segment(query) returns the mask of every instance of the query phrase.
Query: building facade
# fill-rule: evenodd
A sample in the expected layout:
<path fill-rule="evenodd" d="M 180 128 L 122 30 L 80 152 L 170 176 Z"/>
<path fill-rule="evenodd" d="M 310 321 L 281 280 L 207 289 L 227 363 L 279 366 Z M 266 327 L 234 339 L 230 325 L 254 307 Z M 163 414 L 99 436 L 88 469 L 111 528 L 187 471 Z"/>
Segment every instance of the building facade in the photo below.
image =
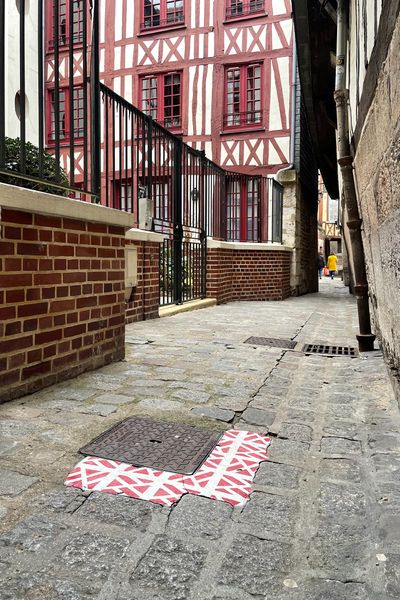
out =
<path fill-rule="evenodd" d="M 227 169 L 265 175 L 272 174 L 289 163 L 290 145 L 292 42 L 291 0 L 206 0 L 104 0 L 100 5 L 100 70 L 102 81 L 122 97 L 148 114 L 193 147 L 204 151 L 208 157 Z M 84 33 L 80 27 L 85 4 L 84 0 L 58 0 L 59 31 L 61 38 L 67 40 L 71 20 L 76 41 L 74 62 L 76 89 L 73 102 L 75 116 L 71 118 L 69 98 L 65 98 L 62 130 L 67 131 L 74 119 L 77 141 L 79 145 L 79 116 L 84 99 L 81 79 L 83 55 L 81 49 Z M 54 1 L 50 0 L 47 15 L 48 64 L 47 137 L 54 135 L 54 118 L 52 114 L 52 39 L 54 27 Z M 60 50 L 60 71 L 68 78 L 68 56 Z"/>
<path fill-rule="evenodd" d="M 6 87 L 4 100 L 6 120 L 6 135 L 11 138 L 21 137 L 21 111 L 25 112 L 23 120 L 26 140 L 37 145 L 39 135 L 36 117 L 39 105 L 39 91 L 37 78 L 38 60 L 39 55 L 38 48 L 38 0 L 32 0 L 24 4 L 25 14 L 24 52 L 29 61 L 25 60 L 26 66 L 21 68 L 20 41 L 19 30 L 21 4 L 18 0 L 14 2 L 8 2 L 5 12 L 5 42 L 4 46 L 5 58 L 4 62 L 5 68 Z M 21 82 L 21 72 L 23 72 L 23 77 Z"/>
<path fill-rule="evenodd" d="M 398 58 L 400 51 L 400 0 L 349 0 L 328 0 L 322 10 L 318 0 L 294 0 L 293 5 L 301 69 L 300 73 L 307 106 L 307 113 L 319 166 L 330 195 L 335 198 L 340 197 L 343 203 L 344 237 L 354 280 L 358 303 L 367 289 L 374 331 L 379 337 L 397 384 L 400 380 L 400 321 L 398 307 L 400 289 L 399 274 L 399 187 L 400 81 Z M 340 142 L 348 132 L 348 156 L 343 156 L 343 143 L 336 154 L 336 128 L 341 128 Z M 332 60 L 332 50 L 335 46 L 339 50 L 335 66 Z M 339 113 L 344 122 L 344 128 L 335 112 L 335 95 Z M 348 186 L 348 173 L 355 177 L 353 184 Z M 337 157 L 343 177 L 338 177 Z M 354 244 L 354 233 L 358 230 L 359 239 Z M 359 315 L 362 321 L 366 313 L 365 309 Z M 356 273 L 366 273 L 365 280 Z M 318 43 L 318 59 L 314 51 Z M 350 165 L 352 170 L 342 171 Z M 336 96 L 335 87 L 335 67 L 336 66 Z"/>

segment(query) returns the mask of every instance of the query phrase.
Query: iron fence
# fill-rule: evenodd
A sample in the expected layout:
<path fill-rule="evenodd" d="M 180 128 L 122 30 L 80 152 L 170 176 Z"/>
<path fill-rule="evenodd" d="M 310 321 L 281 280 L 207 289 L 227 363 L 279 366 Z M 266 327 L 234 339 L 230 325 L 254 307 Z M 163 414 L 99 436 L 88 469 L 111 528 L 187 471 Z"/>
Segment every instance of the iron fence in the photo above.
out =
<path fill-rule="evenodd" d="M 0 181 L 98 202 L 100 177 L 98 116 L 99 100 L 98 3 L 91 0 L 81 0 L 75 3 L 79 9 L 79 19 L 72 8 L 67 14 L 60 13 L 61 5 L 58 1 L 34 0 L 19 0 L 15 2 L 0 2 Z M 79 78 L 75 74 L 79 62 Z"/>
<path fill-rule="evenodd" d="M 165 236 L 160 259 L 161 304 L 180 302 L 206 296 L 206 237 L 230 241 L 257 242 L 280 242 L 282 238 L 282 188 L 277 182 L 269 178 L 224 170 L 205 156 L 204 152 L 195 149 L 99 81 L 99 3 L 93 0 L 76 0 L 65 14 L 60 9 L 65 5 L 56 0 L 21 0 L 9 3 L 6 15 L 5 2 L 0 2 L 0 180 L 15 184 L 101 203 L 105 206 L 133 213 L 136 227 L 153 230 Z M 27 9 L 36 11 L 37 30 L 27 27 Z M 36 69 L 27 68 L 28 47 L 30 67 L 35 53 Z"/>

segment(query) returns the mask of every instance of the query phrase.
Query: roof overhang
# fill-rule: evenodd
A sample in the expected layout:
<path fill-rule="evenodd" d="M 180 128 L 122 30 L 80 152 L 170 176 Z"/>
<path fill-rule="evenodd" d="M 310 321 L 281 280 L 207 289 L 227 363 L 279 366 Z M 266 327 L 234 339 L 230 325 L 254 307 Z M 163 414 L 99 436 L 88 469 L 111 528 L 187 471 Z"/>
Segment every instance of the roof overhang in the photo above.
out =
<path fill-rule="evenodd" d="M 336 108 L 334 99 L 335 79 L 335 71 L 334 60 L 336 49 L 336 32 L 335 13 L 337 6 L 336 0 L 292 0 L 296 35 L 300 79 L 310 132 L 319 169 L 321 173 L 329 195 L 333 198 L 339 198 L 337 163 L 336 158 Z"/>

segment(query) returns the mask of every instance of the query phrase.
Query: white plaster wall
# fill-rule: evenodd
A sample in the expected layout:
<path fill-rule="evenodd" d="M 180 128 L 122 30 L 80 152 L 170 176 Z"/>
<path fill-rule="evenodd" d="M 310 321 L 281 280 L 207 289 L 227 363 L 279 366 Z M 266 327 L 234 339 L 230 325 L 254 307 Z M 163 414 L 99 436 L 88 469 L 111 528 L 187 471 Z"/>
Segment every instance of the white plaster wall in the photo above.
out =
<path fill-rule="evenodd" d="M 25 14 L 25 63 L 26 111 L 26 138 L 34 144 L 38 144 L 38 116 L 39 112 L 38 99 L 38 17 L 38 0 L 29 0 Z M 20 88 L 20 76 L 19 31 L 20 17 L 15 0 L 6 0 L 6 19 L 5 28 L 6 34 L 5 38 L 6 88 L 5 106 L 6 116 L 6 134 L 10 137 L 20 137 L 20 123 L 15 110 L 15 97 Z"/>
<path fill-rule="evenodd" d="M 357 122 L 358 112 L 358 103 L 361 97 L 368 64 L 375 45 L 375 41 L 378 30 L 382 8 L 382 1 L 380 0 L 375 4 L 375 0 L 350 0 L 349 6 L 350 16 L 350 25 L 348 55 L 348 83 L 350 107 L 351 111 L 350 118 L 350 128 L 353 133 Z M 364 1 L 365 3 L 365 13 L 364 10 Z"/>

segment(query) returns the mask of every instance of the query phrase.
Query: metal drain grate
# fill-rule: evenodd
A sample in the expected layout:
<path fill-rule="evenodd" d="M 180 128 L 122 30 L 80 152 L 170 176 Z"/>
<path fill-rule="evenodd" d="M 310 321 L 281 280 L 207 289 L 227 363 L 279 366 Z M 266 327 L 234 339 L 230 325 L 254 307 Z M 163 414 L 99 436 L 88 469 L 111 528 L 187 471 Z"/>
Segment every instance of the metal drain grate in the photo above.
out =
<path fill-rule="evenodd" d="M 339 356 L 356 357 L 358 353 L 356 349 L 352 347 L 344 346 L 338 346 L 318 344 L 306 344 L 303 348 L 303 352 L 306 354 L 314 354 L 333 357 Z"/>
<path fill-rule="evenodd" d="M 255 345 L 267 346 L 274 347 L 289 349 L 293 349 L 297 346 L 297 342 L 289 340 L 261 337 L 249 337 L 244 343 Z"/>
<path fill-rule="evenodd" d="M 80 452 L 85 455 L 98 457 L 153 469 L 183 474 L 192 474 L 204 461 L 219 441 L 221 434 L 183 424 L 160 422 L 138 417 L 131 417 L 122 421 L 103 433 L 81 449 Z"/>

